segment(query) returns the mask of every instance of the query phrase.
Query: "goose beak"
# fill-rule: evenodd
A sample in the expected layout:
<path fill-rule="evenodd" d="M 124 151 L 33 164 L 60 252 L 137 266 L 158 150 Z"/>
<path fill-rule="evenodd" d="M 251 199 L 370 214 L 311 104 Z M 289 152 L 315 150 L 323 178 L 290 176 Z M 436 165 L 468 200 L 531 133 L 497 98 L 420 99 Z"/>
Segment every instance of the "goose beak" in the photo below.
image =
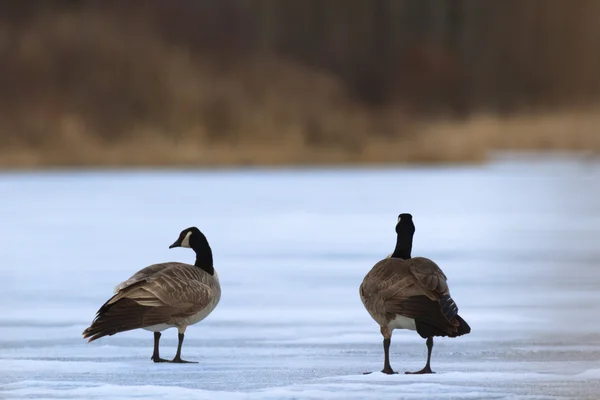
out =
<path fill-rule="evenodd" d="M 177 240 L 176 242 L 169 246 L 169 249 L 176 248 L 174 247 L 179 247 L 181 246 L 179 242 Z"/>

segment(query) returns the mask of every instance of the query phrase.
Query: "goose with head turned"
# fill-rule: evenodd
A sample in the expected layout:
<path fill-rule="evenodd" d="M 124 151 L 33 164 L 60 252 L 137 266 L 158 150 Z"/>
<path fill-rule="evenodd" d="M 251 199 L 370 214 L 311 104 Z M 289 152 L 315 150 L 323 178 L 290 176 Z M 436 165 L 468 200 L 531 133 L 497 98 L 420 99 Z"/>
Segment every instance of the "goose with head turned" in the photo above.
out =
<path fill-rule="evenodd" d="M 458 314 L 458 307 L 450 295 L 446 276 L 436 263 L 426 257 L 411 257 L 413 239 L 415 228 L 411 214 L 404 213 L 399 215 L 396 227 L 397 241 L 394 253 L 377 263 L 364 278 L 359 290 L 361 300 L 370 315 L 380 326 L 380 331 L 383 337 L 384 357 L 383 373 L 390 374 L 396 373 L 390 365 L 389 353 L 393 329 L 406 329 L 416 331 L 426 342 L 428 351 L 426 365 L 422 370 L 414 372 L 405 372 L 409 374 L 422 374 L 433 373 L 430 364 L 434 336 L 456 337 L 470 333 L 470 327 Z"/>
<path fill-rule="evenodd" d="M 151 359 L 156 362 L 188 363 L 180 357 L 186 328 L 203 320 L 214 310 L 220 300 L 221 290 L 218 276 L 214 268 L 212 251 L 204 234 L 197 227 L 191 227 L 182 231 L 177 239 L 169 248 L 181 247 L 193 249 L 197 255 L 194 265 L 176 262 L 170 262 L 151 265 L 139 271 L 115 288 L 115 294 L 99 309 L 91 326 L 84 330 L 83 335 L 90 342 L 105 336 L 140 328 L 154 332 L 154 351 Z M 175 357 L 169 361 L 159 357 L 159 342 L 162 331 L 172 327 L 178 328 L 178 347 Z"/>

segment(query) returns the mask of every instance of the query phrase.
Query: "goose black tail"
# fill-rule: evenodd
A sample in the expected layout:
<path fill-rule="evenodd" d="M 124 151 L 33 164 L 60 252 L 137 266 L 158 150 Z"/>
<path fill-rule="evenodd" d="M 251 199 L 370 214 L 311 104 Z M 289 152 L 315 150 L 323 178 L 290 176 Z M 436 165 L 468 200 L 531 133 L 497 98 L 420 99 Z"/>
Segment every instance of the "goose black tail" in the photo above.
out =
<path fill-rule="evenodd" d="M 458 332 L 457 330 L 456 336 L 459 336 L 467 334 L 471 332 L 471 329 L 467 322 L 458 315 L 456 315 L 456 319 L 459 323 Z"/>
<path fill-rule="evenodd" d="M 471 329 L 467 322 L 458 315 L 458 307 L 452 298 L 448 295 L 445 295 L 440 298 L 440 305 L 442 313 L 448 321 L 456 319 L 459 323 L 458 331 L 452 336 L 459 336 L 470 333 Z"/>
<path fill-rule="evenodd" d="M 82 334 L 84 339 L 90 339 L 87 341 L 91 342 L 105 336 L 110 336 L 117 333 L 131 330 L 155 324 L 151 314 L 152 308 L 139 305 L 135 301 L 128 299 L 122 299 L 108 306 L 103 306 L 99 311 L 91 326 L 84 330 Z"/>
<path fill-rule="evenodd" d="M 442 313 L 448 320 L 452 320 L 457 316 L 458 312 L 458 308 L 456 304 L 452 298 L 448 295 L 441 296 L 439 301 Z"/>

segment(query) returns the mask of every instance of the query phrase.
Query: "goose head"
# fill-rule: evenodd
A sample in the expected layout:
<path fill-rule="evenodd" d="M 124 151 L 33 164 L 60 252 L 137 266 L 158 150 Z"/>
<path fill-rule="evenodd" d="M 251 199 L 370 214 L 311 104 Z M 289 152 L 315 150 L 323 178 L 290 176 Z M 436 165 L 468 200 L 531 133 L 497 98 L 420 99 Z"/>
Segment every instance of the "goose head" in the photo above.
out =
<path fill-rule="evenodd" d="M 205 235 L 195 226 L 182 230 L 178 238 L 169 248 L 181 247 L 193 249 L 196 254 L 196 261 L 194 265 L 201 268 L 211 275 L 215 274 L 214 273 L 213 258 L 212 251 Z"/>
<path fill-rule="evenodd" d="M 179 247 L 196 249 L 207 241 L 203 233 L 196 227 L 190 227 L 181 231 L 177 240 L 173 244 L 169 246 L 170 250 L 172 248 Z"/>
<path fill-rule="evenodd" d="M 415 231 L 415 226 L 413 222 L 412 215 L 409 213 L 403 213 L 398 216 L 397 224 L 395 229 L 397 234 L 401 234 L 405 235 L 410 236 L 414 235 Z"/>
<path fill-rule="evenodd" d="M 412 250 L 413 238 L 415 231 L 415 226 L 412 219 L 412 215 L 407 213 L 403 213 L 399 215 L 395 230 L 397 234 L 396 246 L 391 256 L 393 258 L 410 259 Z"/>

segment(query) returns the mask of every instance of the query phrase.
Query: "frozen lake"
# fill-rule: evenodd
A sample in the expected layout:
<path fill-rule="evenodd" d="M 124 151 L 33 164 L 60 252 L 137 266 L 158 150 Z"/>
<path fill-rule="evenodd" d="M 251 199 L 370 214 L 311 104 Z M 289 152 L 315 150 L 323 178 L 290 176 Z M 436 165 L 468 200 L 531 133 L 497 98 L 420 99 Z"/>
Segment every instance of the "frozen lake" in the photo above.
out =
<path fill-rule="evenodd" d="M 1 173 L 0 182 L 0 398 L 123 399 L 141 398 L 188 399 L 543 399 L 565 398 L 598 400 L 600 392 L 600 164 L 566 159 L 499 161 L 481 167 L 299 170 Z M 394 250 L 396 216 L 403 211 L 413 213 L 417 230 L 412 254 L 430 257 L 444 269 L 462 317 L 472 326 L 472 334 L 455 339 L 437 338 L 431 363 L 436 375 L 423 376 L 361 374 L 365 371 L 380 371 L 383 365 L 382 337 L 375 322 L 369 317 L 358 296 L 358 285 L 374 263 Z M 196 224 L 209 238 L 222 286 L 222 302 L 206 320 L 187 329 L 182 356 L 200 364 L 176 365 L 151 363 L 152 333 L 142 330 L 123 333 L 88 344 L 80 337 L 101 304 L 111 295 L 114 286 L 148 264 L 165 261 L 194 262 L 191 249 L 167 249 L 183 228 Z M 391 365 L 400 372 L 419 369 L 425 364 L 426 344 L 415 332 L 395 331 L 391 349 Z M 163 332 L 161 355 L 169 359 L 175 354 L 178 333 L 173 329 Z"/>

